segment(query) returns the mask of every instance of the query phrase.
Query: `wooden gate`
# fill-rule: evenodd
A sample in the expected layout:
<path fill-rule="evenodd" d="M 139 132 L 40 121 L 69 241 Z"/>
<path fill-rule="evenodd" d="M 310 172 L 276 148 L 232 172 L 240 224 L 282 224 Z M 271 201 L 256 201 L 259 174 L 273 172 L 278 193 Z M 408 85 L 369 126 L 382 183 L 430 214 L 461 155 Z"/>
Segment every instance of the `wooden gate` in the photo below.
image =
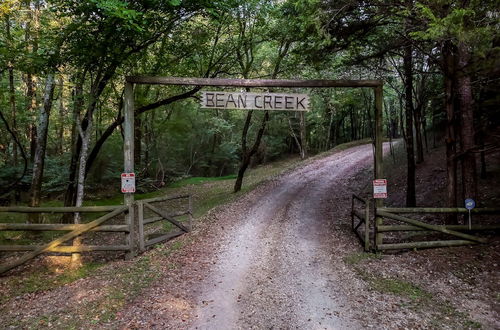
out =
<path fill-rule="evenodd" d="M 163 197 L 141 200 L 137 201 L 138 211 L 138 219 L 139 251 L 145 251 L 147 247 L 160 243 L 190 231 L 192 228 L 193 213 L 192 212 L 192 198 L 190 194 L 170 197 Z M 176 230 L 169 230 L 158 225 L 166 222 L 176 228 Z"/>
<path fill-rule="evenodd" d="M 51 241 L 40 246 L 28 245 L 0 245 L 0 251 L 32 251 L 25 254 L 18 259 L 2 265 L 0 265 L 0 274 L 12 269 L 45 252 L 60 252 L 69 253 L 89 251 L 128 251 L 132 253 L 134 246 L 133 238 L 131 237 L 133 232 L 131 224 L 113 225 L 104 226 L 103 224 L 108 221 L 119 215 L 130 211 L 128 206 L 110 206 L 100 207 L 40 207 L 36 208 L 28 207 L 0 207 L 0 212 L 31 213 L 69 213 L 110 212 L 90 222 L 83 224 L 37 224 L 15 223 L 0 223 L 0 231 L 69 231 L 69 232 Z M 116 232 L 124 232 L 126 243 L 123 245 L 114 245 L 92 246 L 84 245 L 74 246 L 68 245 L 62 246 L 60 245 L 89 231 Z"/>
<path fill-rule="evenodd" d="M 366 252 L 370 251 L 370 205 L 370 201 L 353 194 L 352 196 L 351 213 L 351 224 L 353 232 L 357 235 Z M 363 211 L 357 211 L 356 207 L 359 201 L 363 206 Z M 361 234 L 358 229 L 363 225 L 363 231 Z M 357 219 L 359 222 L 355 223 Z"/>
<path fill-rule="evenodd" d="M 128 257 L 134 256 L 138 250 L 142 252 L 148 247 L 188 232 L 192 229 L 193 214 L 192 209 L 192 195 L 181 195 L 179 196 L 169 196 L 140 200 L 129 206 L 118 205 L 114 206 L 64 207 L 0 207 L 0 213 L 47 214 L 82 213 L 107 213 L 90 222 L 81 224 L 42 223 L 38 224 L 30 223 L 0 223 L 0 231 L 63 231 L 68 232 L 59 237 L 41 245 L 0 245 L 0 252 L 17 252 L 30 251 L 13 261 L 0 265 L 0 275 L 44 253 L 50 252 L 63 253 L 71 253 L 101 251 L 126 251 Z M 124 233 L 124 244 L 118 245 L 61 245 L 87 232 Z M 104 224 L 121 215 L 123 219 L 120 224 Z M 138 217 L 132 216 L 137 211 Z M 134 219 L 139 219 L 135 223 Z"/>
<path fill-rule="evenodd" d="M 370 212 L 369 201 L 353 194 L 351 215 L 352 219 L 352 228 L 363 244 L 365 250 L 371 250 L 378 251 L 402 249 L 445 247 L 469 245 L 483 243 L 487 243 L 487 239 L 472 234 L 472 232 L 485 231 L 500 230 L 500 224 L 490 225 L 482 225 L 476 224 L 470 225 L 441 225 L 431 224 L 400 214 L 466 214 L 470 211 L 464 208 L 395 208 L 383 207 L 375 208 L 373 217 L 370 217 Z M 425 231 L 429 233 L 439 233 L 452 238 L 404 242 L 384 243 L 384 234 L 391 232 L 404 232 L 402 231 L 413 232 Z M 473 215 L 487 214 L 500 214 L 500 208 L 478 208 L 471 211 Z M 358 228 L 364 223 L 364 233 L 360 235 Z M 397 224 L 384 224 L 384 219 L 399 223 Z M 356 208 L 359 201 L 364 207 L 362 211 Z M 379 221 L 370 221 L 371 218 L 375 218 Z M 372 238 L 373 244 L 367 243 Z M 356 225 L 355 218 L 360 220 Z"/>

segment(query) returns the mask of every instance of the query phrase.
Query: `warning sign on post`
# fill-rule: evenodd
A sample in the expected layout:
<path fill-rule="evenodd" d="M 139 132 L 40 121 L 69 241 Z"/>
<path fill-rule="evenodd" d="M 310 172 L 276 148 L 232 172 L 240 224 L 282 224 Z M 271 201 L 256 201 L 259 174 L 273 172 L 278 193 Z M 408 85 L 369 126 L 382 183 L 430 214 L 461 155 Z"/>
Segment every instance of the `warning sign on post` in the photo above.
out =
<path fill-rule="evenodd" d="M 121 189 L 122 193 L 135 193 L 136 189 L 135 188 L 135 174 L 133 173 L 122 173 L 121 176 Z"/>
<path fill-rule="evenodd" d="M 375 179 L 377 180 L 373 180 L 373 197 L 377 199 L 378 198 L 387 198 L 387 180 L 385 179 Z"/>

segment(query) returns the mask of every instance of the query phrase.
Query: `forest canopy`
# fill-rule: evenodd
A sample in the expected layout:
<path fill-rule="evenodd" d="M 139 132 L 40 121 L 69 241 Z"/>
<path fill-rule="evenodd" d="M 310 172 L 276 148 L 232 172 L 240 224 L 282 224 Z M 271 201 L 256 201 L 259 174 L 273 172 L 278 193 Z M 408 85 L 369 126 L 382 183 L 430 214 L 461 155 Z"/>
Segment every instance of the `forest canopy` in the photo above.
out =
<path fill-rule="evenodd" d="M 407 156 L 407 206 L 415 205 L 415 172 L 417 164 L 424 162 L 428 148 L 442 144 L 446 146 L 447 205 L 456 206 L 464 197 L 476 198 L 478 175 L 485 175 L 484 154 L 499 147 L 489 136 L 499 124 L 499 13 L 496 1 L 406 1 L 229 0 L 225 1 L 175 0 L 128 1 L 112 0 L 7 0 L 0 4 L 0 116 L 0 198 L 3 203 L 24 203 L 37 207 L 44 197 L 63 199 L 66 205 L 80 205 L 88 192 L 112 194 L 119 191 L 119 178 L 123 168 L 123 116 L 125 75 L 142 75 L 180 77 L 298 79 L 376 79 L 384 82 L 384 132 L 388 139 L 404 138 Z M 224 88 L 219 91 L 243 92 L 308 93 L 311 99 L 310 112 L 202 109 L 199 105 L 201 87 L 140 85 L 135 88 L 135 166 L 139 191 L 152 191 L 183 177 L 237 175 L 234 191 L 241 190 L 245 171 L 248 167 L 298 154 L 303 158 L 329 149 L 342 143 L 374 136 L 374 97 L 372 89 L 307 89 L 243 90 Z"/>

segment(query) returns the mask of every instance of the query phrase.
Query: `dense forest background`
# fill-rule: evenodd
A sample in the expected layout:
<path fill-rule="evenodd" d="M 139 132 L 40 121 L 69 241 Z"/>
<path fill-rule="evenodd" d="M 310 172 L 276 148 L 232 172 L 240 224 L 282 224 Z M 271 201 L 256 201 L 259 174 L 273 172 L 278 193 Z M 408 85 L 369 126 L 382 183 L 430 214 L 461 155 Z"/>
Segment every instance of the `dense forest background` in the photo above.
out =
<path fill-rule="evenodd" d="M 119 189 L 119 177 L 123 168 L 122 133 L 124 76 L 131 75 L 237 78 L 338 79 L 379 79 L 384 81 L 384 130 L 388 139 L 404 138 L 407 156 L 407 206 L 415 205 L 415 172 L 417 164 L 424 162 L 428 148 L 446 144 L 447 204 L 453 206 L 477 195 L 476 177 L 485 174 L 485 154 L 498 148 L 498 134 L 500 94 L 499 14 L 497 1 L 456 1 L 258 0 L 241 1 L 169 0 L 128 1 L 112 0 L 5 0 L 0 5 L 0 140 L 0 197 L 3 204 L 25 203 L 37 207 L 44 197 L 62 199 L 66 205 L 81 205 L 86 192 L 113 193 Z M 179 178 L 187 176 L 237 176 L 235 191 L 241 189 L 244 172 L 250 166 L 297 154 L 302 157 L 324 151 L 344 142 L 373 137 L 374 96 L 372 89 L 282 89 L 273 91 L 310 93 L 313 108 L 309 113 L 209 110 L 199 108 L 199 88 L 172 86 L 137 86 L 136 90 L 135 161 L 139 192 L 158 189 Z"/>

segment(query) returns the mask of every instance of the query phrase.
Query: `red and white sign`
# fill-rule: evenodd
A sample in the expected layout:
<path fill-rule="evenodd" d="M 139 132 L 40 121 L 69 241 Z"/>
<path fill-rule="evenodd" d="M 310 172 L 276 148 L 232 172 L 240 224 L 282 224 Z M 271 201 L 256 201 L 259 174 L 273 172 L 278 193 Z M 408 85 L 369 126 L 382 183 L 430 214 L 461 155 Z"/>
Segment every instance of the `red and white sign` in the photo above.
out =
<path fill-rule="evenodd" d="M 377 199 L 378 198 L 387 198 L 387 180 L 385 179 L 375 179 L 377 180 L 373 180 L 373 197 Z"/>
<path fill-rule="evenodd" d="M 121 176 L 121 189 L 122 193 L 135 193 L 136 190 L 135 185 L 135 173 L 122 173 Z"/>

